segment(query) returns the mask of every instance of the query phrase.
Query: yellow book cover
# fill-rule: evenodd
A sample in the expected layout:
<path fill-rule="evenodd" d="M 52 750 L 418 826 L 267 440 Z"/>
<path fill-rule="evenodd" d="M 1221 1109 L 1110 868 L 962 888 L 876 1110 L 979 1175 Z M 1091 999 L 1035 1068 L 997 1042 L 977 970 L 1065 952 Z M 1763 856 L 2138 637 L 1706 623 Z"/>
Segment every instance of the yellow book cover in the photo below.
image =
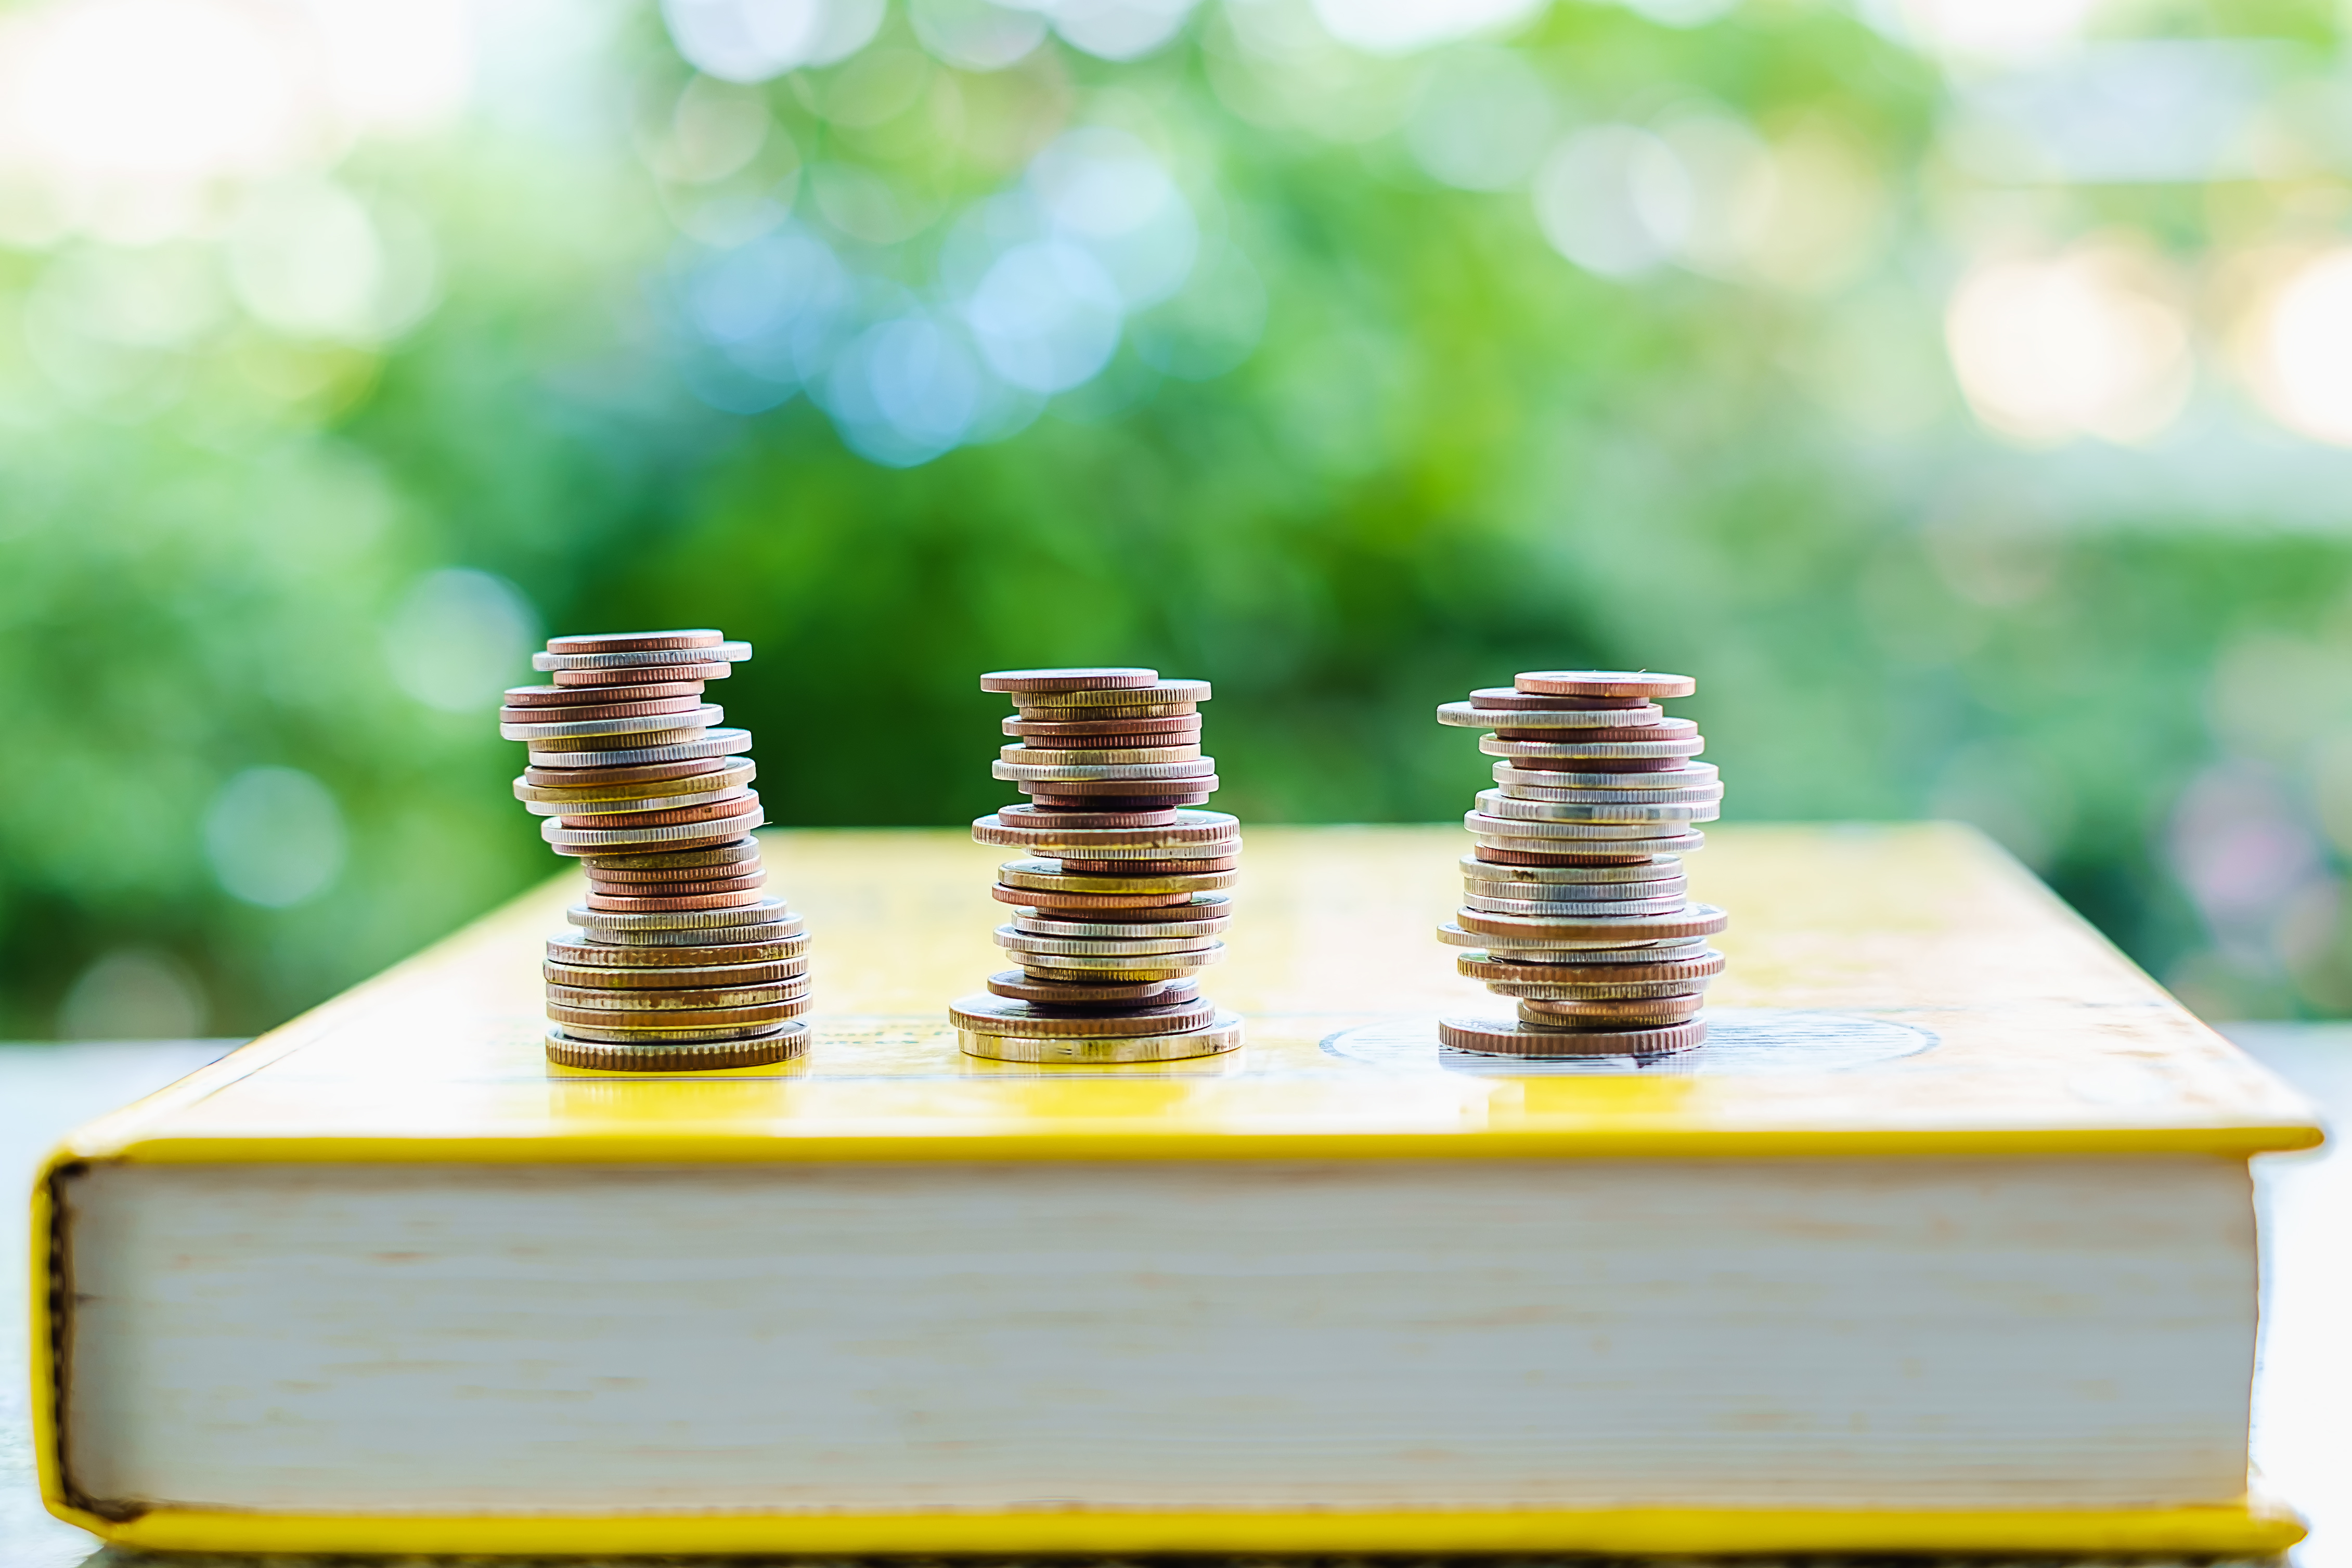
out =
<path fill-rule="evenodd" d="M 1731 912 L 1705 1047 L 1653 1061 L 1526 1062 L 1449 1051 L 1435 1038 L 1440 1013 L 1500 1011 L 1433 936 L 1456 900 L 1458 830 L 1346 828 L 1251 831 L 1227 954 L 1204 988 L 1246 1019 L 1247 1045 L 1230 1056 L 1136 1067 L 1028 1067 L 961 1056 L 943 1009 L 998 967 L 992 852 L 949 831 L 772 833 L 770 874 L 812 932 L 812 1048 L 783 1065 L 680 1076 L 574 1072 L 544 1061 L 538 948 L 576 889 L 568 877 L 64 1144 L 36 1186 L 36 1402 L 43 1483 L 51 1509 L 115 1542 L 156 1549 L 323 1551 L 1872 1551 L 2269 1553 L 2300 1538 L 2293 1514 L 2246 1491 L 2244 1409 L 2255 1334 L 2250 1156 L 2320 1140 L 2310 1109 L 2165 995 L 2013 862 L 1965 829 L 1918 827 L 1727 827 L 1691 864 L 1694 894 Z"/>

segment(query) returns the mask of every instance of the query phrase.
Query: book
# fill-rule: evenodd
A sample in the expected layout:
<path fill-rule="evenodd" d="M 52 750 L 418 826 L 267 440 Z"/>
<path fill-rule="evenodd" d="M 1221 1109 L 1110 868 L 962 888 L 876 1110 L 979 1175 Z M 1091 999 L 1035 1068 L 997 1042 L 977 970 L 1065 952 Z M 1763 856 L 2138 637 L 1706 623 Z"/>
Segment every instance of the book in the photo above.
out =
<path fill-rule="evenodd" d="M 1528 1062 L 1446 1051 L 1435 1017 L 1498 1008 L 1433 936 L 1455 902 L 1460 831 L 1411 827 L 1252 830 L 1217 998 L 1248 1021 L 1234 1056 L 1131 1067 L 1024 1066 L 962 1057 L 943 1009 L 996 968 L 993 852 L 938 831 L 776 832 L 766 858 L 814 934 L 814 1046 L 796 1062 L 681 1076 L 574 1072 L 542 1058 L 538 946 L 577 885 L 567 877 L 63 1144 L 35 1187 L 37 1431 L 48 1506 L 114 1542 L 155 1549 L 331 1552 L 1876 1552 L 2267 1554 L 2300 1537 L 2294 1515 L 2249 1484 L 2246 1427 L 2258 1322 L 2251 1156 L 2320 1140 L 2311 1109 L 2163 993 L 2014 862 L 1968 829 L 1920 826 L 1723 828 L 1691 865 L 1695 894 L 1732 913 L 1705 1047 L 1646 1061 Z"/>

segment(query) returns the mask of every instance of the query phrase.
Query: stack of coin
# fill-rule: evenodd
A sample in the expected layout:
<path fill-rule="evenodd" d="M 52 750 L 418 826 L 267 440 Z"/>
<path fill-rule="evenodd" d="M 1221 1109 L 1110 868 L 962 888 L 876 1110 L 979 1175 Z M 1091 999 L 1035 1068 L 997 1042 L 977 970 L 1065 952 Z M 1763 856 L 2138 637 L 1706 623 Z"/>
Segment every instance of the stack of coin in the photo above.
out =
<path fill-rule="evenodd" d="M 702 701 L 705 685 L 751 656 L 751 647 L 709 629 L 555 637 L 532 662 L 553 684 L 509 688 L 500 713 L 501 736 L 529 745 L 529 768 L 513 786 L 556 852 L 579 858 L 589 875 L 589 894 L 568 913 L 574 930 L 546 943 L 547 1056 L 562 1065 L 621 1071 L 682 1071 L 766 1064 L 800 1055 L 806 1044 L 807 979 L 803 922 L 767 891 L 753 830 L 763 821 L 746 729 L 719 727 L 723 710 Z"/>
<path fill-rule="evenodd" d="M 1694 760 L 1705 746 L 1691 721 L 1664 716 L 1657 701 L 1692 695 L 1696 684 L 1686 676 L 1648 673 L 1551 671 L 1519 674 L 1511 688 L 1484 688 L 1437 709 L 1440 724 L 1488 730 L 1479 747 L 1494 757 L 1496 788 L 1481 792 L 1466 820 L 1475 848 L 1462 862 L 1466 895 L 1454 921 L 1439 926 L 1440 940 L 1474 950 L 1459 956 L 1459 970 L 1517 1002 L 1517 1019 L 1442 1019 L 1440 1038 L 1457 1050 L 1529 1056 L 1645 1055 L 1688 1049 L 1705 1040 L 1704 992 L 1725 961 L 1705 940 L 1727 924 L 1723 910 L 1688 901 L 1680 855 L 1705 842 L 1694 824 L 1717 818 L 1723 791 L 1715 767 Z"/>
<path fill-rule="evenodd" d="M 1161 679 L 1150 668 L 1079 668 L 997 672 L 982 676 L 982 690 L 1010 695 L 1017 708 L 993 772 L 1030 798 L 974 821 L 976 841 L 1025 852 L 1002 865 L 992 894 L 1013 915 L 994 936 L 1021 966 L 990 977 L 988 993 L 955 1002 L 950 1013 L 966 1053 L 1009 1061 L 1112 1063 L 1177 1060 L 1231 1051 L 1243 1042 L 1240 1019 L 1200 997 L 1197 972 L 1221 957 L 1241 836 L 1234 817 L 1198 808 L 1217 786 L 1213 759 L 1201 755 L 1199 705 L 1211 697 L 1207 682 Z"/>

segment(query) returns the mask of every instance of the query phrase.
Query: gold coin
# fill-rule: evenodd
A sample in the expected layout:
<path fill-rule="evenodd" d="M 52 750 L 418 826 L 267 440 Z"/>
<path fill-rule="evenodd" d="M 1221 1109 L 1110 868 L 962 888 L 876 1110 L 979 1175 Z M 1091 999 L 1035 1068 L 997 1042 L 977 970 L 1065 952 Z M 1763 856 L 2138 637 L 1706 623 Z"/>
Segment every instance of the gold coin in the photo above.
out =
<path fill-rule="evenodd" d="M 1588 1027 L 1595 1025 L 1653 1027 L 1683 1023 L 1696 1016 L 1706 1004 L 1703 994 L 1685 994 L 1643 998 L 1518 999 L 1518 1016 L 1521 1022 L 1551 1027 Z"/>
<path fill-rule="evenodd" d="M 653 871 L 735 865 L 756 862 L 761 854 L 756 839 L 740 837 L 718 844 L 688 850 L 639 853 L 587 854 L 580 857 L 580 864 L 593 873 L 618 870 Z"/>
<path fill-rule="evenodd" d="M 1457 967 L 1462 974 L 1477 979 L 1586 984 L 1706 979 L 1721 973 L 1725 966 L 1724 956 L 1700 939 L 1644 946 L 1603 948 L 1473 952 L 1457 955 Z"/>
<path fill-rule="evenodd" d="M 661 1011 L 657 1013 L 619 1012 L 608 1009 L 569 1007 L 551 998 L 544 1009 L 547 1018 L 564 1026 L 566 1032 L 579 1038 L 596 1039 L 696 1035 L 713 1030 L 742 1030 L 770 1025 L 807 1013 L 810 1003 L 804 998 L 748 1006 Z"/>
<path fill-rule="evenodd" d="M 1694 985 L 1705 983 L 1687 978 L 1655 981 L 1588 984 L 1579 981 L 1552 981 L 1534 982 L 1486 980 L 1486 988 L 1496 995 L 1517 999 L 1589 999 L 1652 998 L 1689 994 Z"/>
<path fill-rule="evenodd" d="M 804 936 L 805 923 L 797 915 L 790 919 L 760 925 L 722 928 L 599 930 L 593 934 L 596 943 L 625 946 L 708 946 L 717 945 L 742 946 Z"/>
<path fill-rule="evenodd" d="M 567 1009 L 612 1012 L 673 1012 L 700 1009 L 726 1009 L 761 1007 L 796 999 L 808 994 L 810 985 L 804 977 L 785 981 L 696 989 L 679 988 L 574 988 L 550 983 L 545 988 L 546 1000 Z"/>
<path fill-rule="evenodd" d="M 950 1007 L 950 1021 L 959 1029 L 979 1033 L 1035 1037 L 1111 1038 L 1172 1033 L 1213 1024 L 1218 1012 L 1213 1002 L 1199 999 L 1077 1015 L 1063 1008 L 1041 1006 L 992 995 L 974 995 L 959 999 Z"/>
<path fill-rule="evenodd" d="M 1441 1019 L 1437 1030 L 1443 1043 L 1456 1050 L 1529 1058 L 1661 1054 L 1693 1048 L 1706 1040 L 1706 1025 L 1699 1021 L 1652 1029 L 1628 1030 L 1568 1030 L 1471 1018 Z"/>
<path fill-rule="evenodd" d="M 1072 911 L 1155 910 L 1181 909 L 1190 904 L 1192 895 L 1184 894 L 1062 894 L 997 884 L 989 888 L 991 897 L 997 902 L 1027 909 Z"/>
<path fill-rule="evenodd" d="M 612 852 L 629 846 L 682 848 L 740 837 L 764 823 L 764 813 L 756 808 L 743 814 L 727 816 L 709 821 L 627 829 L 585 829 L 568 826 L 557 818 L 543 821 L 541 836 L 560 852 Z"/>
<path fill-rule="evenodd" d="M 565 804 L 575 802 L 618 800 L 642 800 L 690 791 L 704 792 L 740 787 L 756 776 L 756 764 L 748 759 L 736 763 L 702 762 L 669 765 L 673 767 L 697 767 L 703 770 L 681 776 L 549 785 L 531 782 L 527 777 L 515 779 L 512 791 L 520 800 Z M 614 769 L 622 774 L 638 770 Z"/>
<path fill-rule="evenodd" d="M 1074 874 L 1062 870 L 1063 862 L 1055 859 L 1032 858 L 1007 861 L 999 867 L 998 881 L 1006 886 L 1047 891 L 1097 894 L 1192 893 L 1230 888 L 1239 880 L 1237 870 L 1132 875 Z"/>
<path fill-rule="evenodd" d="M 622 990 L 710 988 L 737 985 L 756 985 L 799 978 L 809 972 L 805 956 L 763 961 L 715 964 L 688 964 L 660 967 L 621 967 L 572 964 L 550 959 L 542 963 L 542 976 L 552 986 Z M 682 953 L 686 949 L 653 949 L 662 953 Z"/>
<path fill-rule="evenodd" d="M 1157 671 L 1143 667 L 1071 667 L 1067 668 L 999 671 L 983 674 L 980 678 L 980 689 L 992 693 L 1064 693 L 1075 691 L 1129 689 L 1151 686 L 1159 678 Z"/>
<path fill-rule="evenodd" d="M 1031 709 L 1045 710 L 1036 716 L 1073 719 L 1095 716 L 1085 710 L 1196 703 L 1211 700 L 1211 685 L 1204 681 L 1162 679 L 1129 686 L 1020 693 L 1017 700 L 1025 718 Z"/>
<path fill-rule="evenodd" d="M 567 1067 L 643 1072 L 680 1072 L 767 1065 L 800 1057 L 807 1051 L 809 1033 L 805 1024 L 789 1023 L 777 1030 L 740 1039 L 707 1043 L 671 1045 L 617 1044 L 573 1039 L 561 1030 L 550 1030 L 545 1038 L 546 1053 L 550 1061 Z"/>
<path fill-rule="evenodd" d="M 695 809 L 751 800 L 756 796 L 740 779 L 692 792 L 615 800 L 527 800 L 523 802 L 530 815 L 560 818 L 571 825 L 658 825 L 668 821 L 703 820 L 675 814 Z M 613 819 L 629 819 L 625 823 Z"/>
<path fill-rule="evenodd" d="M 577 939 L 568 936 L 546 939 L 546 958 L 553 963 L 602 968 L 672 970 L 710 967 L 803 961 L 810 942 L 804 934 L 795 931 L 748 940 L 730 939 L 740 933 L 713 933 L 710 941 L 652 946 Z M 668 980 L 649 978 L 641 982 L 615 980 L 614 984 L 668 984 Z"/>
<path fill-rule="evenodd" d="M 1092 955 L 1030 953 L 1017 956 L 1021 967 L 1034 977 L 1063 977 L 1091 980 L 1108 977 L 1129 980 L 1169 978 L 1186 975 L 1221 960 L 1224 953 L 1221 943 L 1202 949 L 1152 955 Z"/>
<path fill-rule="evenodd" d="M 1688 676 L 1652 672 L 1591 671 L 1538 671 L 1518 673 L 1514 681 L 1515 689 L 1534 695 L 1600 697 L 1639 697 L 1654 700 L 1685 697 L 1696 692 L 1696 681 Z"/>
<path fill-rule="evenodd" d="M 1025 1062 L 1102 1065 L 1171 1061 L 1220 1054 L 1238 1049 L 1243 1042 L 1243 1024 L 1238 1015 L 1220 1011 L 1207 1027 L 1183 1031 L 1118 1039 L 1018 1036 L 959 1030 L 959 1041 L 964 1053 L 989 1059 Z"/>
<path fill-rule="evenodd" d="M 654 698 L 621 699 L 562 706 L 547 705 L 509 705 L 501 707 L 498 715 L 502 725 L 531 725 L 567 724 L 622 717 L 678 715 L 691 712 L 705 705 L 698 695 L 689 695 Z"/>
<path fill-rule="evenodd" d="M 1118 765 L 1149 765 L 1202 760 L 1198 743 L 1092 749 L 1049 749 L 1018 742 L 1000 747 L 1000 761 L 1009 764 L 1049 768 Z"/>
<path fill-rule="evenodd" d="M 1113 707 L 1090 707 L 1083 709 L 1021 706 L 1013 716 L 1027 724 L 1062 724 L 1093 722 L 1114 725 L 1138 720 L 1199 717 L 1197 704 L 1190 702 L 1138 702 Z"/>

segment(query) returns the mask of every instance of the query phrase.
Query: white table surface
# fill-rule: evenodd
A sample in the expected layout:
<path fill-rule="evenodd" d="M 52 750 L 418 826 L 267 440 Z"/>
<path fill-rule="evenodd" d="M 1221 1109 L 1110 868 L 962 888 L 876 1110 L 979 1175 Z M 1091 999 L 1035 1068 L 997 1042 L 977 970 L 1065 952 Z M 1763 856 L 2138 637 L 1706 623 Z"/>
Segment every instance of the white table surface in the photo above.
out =
<path fill-rule="evenodd" d="M 2256 1386 L 2255 1459 L 2271 1484 L 2309 1517 L 2313 1535 L 2294 1555 L 2294 1568 L 2352 1568 L 2352 1159 L 2331 1149 L 2256 1161 L 2264 1224 L 2263 1348 Z M 26 1192 L 31 1174 L 50 1141 L 75 1124 L 152 1091 L 234 1047 L 233 1040 L 0 1046 L 0 1568 L 128 1568 L 131 1563 L 224 1563 L 227 1559 L 150 1558 L 139 1553 L 101 1552 L 94 1537 L 49 1518 L 37 1498 L 26 1409 Z M 2333 1123 L 2352 1126 L 2352 1025 L 2242 1025 L 2229 1030 L 2241 1043 L 2321 1103 Z"/>

